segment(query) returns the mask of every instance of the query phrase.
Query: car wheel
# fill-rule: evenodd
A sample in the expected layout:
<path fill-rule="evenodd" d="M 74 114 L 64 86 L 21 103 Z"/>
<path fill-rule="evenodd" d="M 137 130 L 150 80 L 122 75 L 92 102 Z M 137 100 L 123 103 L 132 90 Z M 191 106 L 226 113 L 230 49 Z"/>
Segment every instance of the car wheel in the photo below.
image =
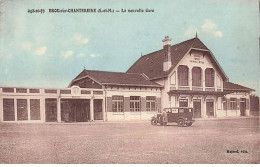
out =
<path fill-rule="evenodd" d="M 158 121 L 157 123 L 157 119 L 152 119 L 151 121 L 151 125 L 157 125 Z"/>
<path fill-rule="evenodd" d="M 185 124 L 185 123 L 184 119 L 179 119 L 177 122 L 178 126 L 184 126 Z"/>
<path fill-rule="evenodd" d="M 190 123 L 186 123 L 186 126 L 191 126 L 192 124 L 192 122 L 188 122 Z"/>

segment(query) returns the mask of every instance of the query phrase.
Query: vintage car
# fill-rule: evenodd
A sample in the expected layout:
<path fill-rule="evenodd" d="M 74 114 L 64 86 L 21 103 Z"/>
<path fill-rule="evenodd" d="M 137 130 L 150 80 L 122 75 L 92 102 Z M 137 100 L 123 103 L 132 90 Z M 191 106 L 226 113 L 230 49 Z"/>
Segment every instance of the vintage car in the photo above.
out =
<path fill-rule="evenodd" d="M 163 112 L 159 113 L 152 117 L 151 122 L 152 125 L 157 125 L 158 123 L 161 125 L 167 125 L 167 123 L 171 122 L 175 122 L 179 125 L 177 126 L 191 126 L 193 123 L 194 122 L 193 117 L 193 108 L 183 107 L 174 107 L 172 108 L 165 108 L 164 107 Z"/>

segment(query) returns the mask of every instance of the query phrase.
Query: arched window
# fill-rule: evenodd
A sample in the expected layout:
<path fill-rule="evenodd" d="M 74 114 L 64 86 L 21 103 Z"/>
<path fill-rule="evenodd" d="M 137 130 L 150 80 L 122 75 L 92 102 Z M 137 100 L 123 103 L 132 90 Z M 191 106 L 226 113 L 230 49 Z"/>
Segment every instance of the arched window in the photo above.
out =
<path fill-rule="evenodd" d="M 192 86 L 202 86 L 201 81 L 202 80 L 201 73 L 201 68 L 199 67 L 193 67 L 192 72 Z"/>
<path fill-rule="evenodd" d="M 214 69 L 211 68 L 207 68 L 205 71 L 205 86 L 208 87 L 214 87 L 214 82 L 215 76 Z"/>
<path fill-rule="evenodd" d="M 188 86 L 188 67 L 186 66 L 180 65 L 178 68 L 178 82 L 179 86 Z"/>

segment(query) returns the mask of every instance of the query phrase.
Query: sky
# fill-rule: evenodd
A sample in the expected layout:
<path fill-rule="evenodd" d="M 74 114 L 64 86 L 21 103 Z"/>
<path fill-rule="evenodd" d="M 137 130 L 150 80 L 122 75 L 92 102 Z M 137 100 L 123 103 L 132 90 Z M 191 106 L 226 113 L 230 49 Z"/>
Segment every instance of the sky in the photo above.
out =
<path fill-rule="evenodd" d="M 171 44 L 176 44 L 194 37 L 196 30 L 200 40 L 209 48 L 227 75 L 230 81 L 256 90 L 255 94 L 259 94 L 259 9 L 257 0 L 184 0 L 102 0 L 19 0 L 0 0 L 0 86 L 47 88 L 64 88 L 68 86 L 71 80 L 77 76 L 83 69 L 121 72 L 125 72 L 140 56 L 162 49 L 162 40 L 166 35 L 173 39 Z M 48 9 L 58 9 L 62 10 L 79 9 L 111 9 L 115 12 L 71 13 L 50 13 Z M 31 9 L 44 9 L 45 13 L 30 13 Z M 121 12 L 129 9 L 144 10 L 144 12 Z M 153 12 L 146 12 L 146 9 Z"/>

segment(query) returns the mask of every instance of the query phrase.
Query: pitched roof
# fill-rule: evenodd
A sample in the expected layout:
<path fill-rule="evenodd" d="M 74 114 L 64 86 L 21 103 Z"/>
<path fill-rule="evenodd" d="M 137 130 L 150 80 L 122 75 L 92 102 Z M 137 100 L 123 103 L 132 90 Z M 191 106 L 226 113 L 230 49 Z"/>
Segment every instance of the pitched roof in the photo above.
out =
<path fill-rule="evenodd" d="M 163 63 L 166 57 L 165 50 L 163 49 L 160 50 L 146 55 L 140 58 L 128 69 L 127 73 L 143 73 L 149 77 L 149 79 L 159 78 L 162 77 L 167 76 L 171 71 L 180 61 L 188 51 L 192 48 L 200 49 L 205 50 L 210 52 L 208 48 L 196 37 L 189 40 L 171 46 L 171 55 L 172 67 L 167 71 L 163 71 Z M 213 55 L 211 59 L 214 63 L 215 62 L 216 66 L 223 74 L 224 80 L 228 79 L 227 78 L 223 71 L 216 61 Z"/>
<path fill-rule="evenodd" d="M 162 87 L 162 86 L 154 82 L 148 80 L 143 76 L 140 74 L 114 72 L 99 71 L 89 70 L 85 70 L 85 69 L 71 82 L 70 86 L 72 85 L 74 81 L 88 76 L 94 79 L 98 82 L 102 84 L 109 85 L 118 85 L 137 86 L 143 86 L 158 87 Z"/>
<path fill-rule="evenodd" d="M 254 91 L 254 89 L 248 88 L 241 85 L 236 84 L 231 82 L 224 82 L 223 89 L 227 91 Z"/>

